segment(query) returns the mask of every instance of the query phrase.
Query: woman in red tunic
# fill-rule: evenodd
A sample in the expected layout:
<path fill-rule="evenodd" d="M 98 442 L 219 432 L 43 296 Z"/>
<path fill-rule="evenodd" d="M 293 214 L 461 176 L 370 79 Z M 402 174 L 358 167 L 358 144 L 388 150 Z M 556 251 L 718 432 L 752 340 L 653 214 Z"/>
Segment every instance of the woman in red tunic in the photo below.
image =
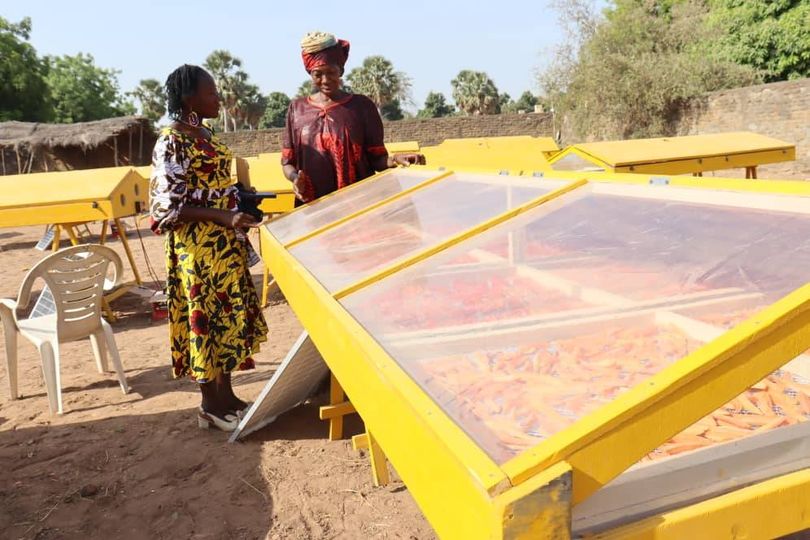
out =
<path fill-rule="evenodd" d="M 383 143 L 384 135 L 382 121 L 374 103 L 365 96 L 347 93 L 342 88 L 341 80 L 349 51 L 349 43 L 344 40 L 337 40 L 334 35 L 317 32 L 308 34 L 301 43 L 304 66 L 318 92 L 311 96 L 296 99 L 290 104 L 287 115 L 282 154 L 282 163 L 285 177 L 293 183 L 298 205 L 309 202 L 386 169 L 399 165 L 424 164 L 426 159 L 420 154 L 400 154 L 389 156 Z"/>

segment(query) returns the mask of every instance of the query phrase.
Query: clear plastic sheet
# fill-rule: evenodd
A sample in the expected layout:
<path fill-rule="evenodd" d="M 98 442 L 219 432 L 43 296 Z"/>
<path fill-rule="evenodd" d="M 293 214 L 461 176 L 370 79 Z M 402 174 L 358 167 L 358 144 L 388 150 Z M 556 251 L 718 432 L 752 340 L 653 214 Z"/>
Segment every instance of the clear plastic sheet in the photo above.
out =
<path fill-rule="evenodd" d="M 766 306 L 808 281 L 810 263 L 810 201 L 799 203 L 792 197 L 793 213 L 747 207 L 746 198 L 718 192 L 648 186 L 604 189 L 597 185 L 576 190 L 344 298 L 343 305 L 442 408 L 496 461 L 502 462 L 564 429 L 710 341 L 754 311 Z M 479 270 L 478 284 L 460 286 L 447 276 Z M 791 370 L 791 377 L 805 364 L 800 358 Z M 667 200 L 668 193 L 696 201 Z M 772 197 L 767 203 L 779 207 L 780 199 Z M 799 378 L 788 392 L 797 393 Z M 736 309 L 747 310 L 733 317 Z"/>
<path fill-rule="evenodd" d="M 347 190 L 340 190 L 324 200 L 300 209 L 293 213 L 270 223 L 267 227 L 270 233 L 281 242 L 285 244 L 290 242 L 341 218 L 410 188 L 442 173 L 435 171 L 419 170 L 415 171 L 397 169 L 373 180 L 366 181 L 368 185 Z"/>
<path fill-rule="evenodd" d="M 370 275 L 408 256 L 435 245 L 452 236 L 540 196 L 544 193 L 565 184 L 553 182 L 539 182 L 532 179 L 491 176 L 487 177 L 465 174 L 453 174 L 426 187 L 359 216 L 292 247 L 289 252 L 297 259 L 331 292 L 335 292 Z"/>

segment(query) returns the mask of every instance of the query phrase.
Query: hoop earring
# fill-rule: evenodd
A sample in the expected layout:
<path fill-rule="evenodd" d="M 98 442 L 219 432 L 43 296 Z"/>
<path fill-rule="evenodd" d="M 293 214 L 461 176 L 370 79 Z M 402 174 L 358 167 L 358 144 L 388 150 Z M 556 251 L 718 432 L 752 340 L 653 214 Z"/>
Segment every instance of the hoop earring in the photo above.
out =
<path fill-rule="evenodd" d="M 199 126 L 200 122 L 198 114 L 194 111 L 192 111 L 188 114 L 187 119 L 187 123 L 192 126 L 195 127 Z"/>

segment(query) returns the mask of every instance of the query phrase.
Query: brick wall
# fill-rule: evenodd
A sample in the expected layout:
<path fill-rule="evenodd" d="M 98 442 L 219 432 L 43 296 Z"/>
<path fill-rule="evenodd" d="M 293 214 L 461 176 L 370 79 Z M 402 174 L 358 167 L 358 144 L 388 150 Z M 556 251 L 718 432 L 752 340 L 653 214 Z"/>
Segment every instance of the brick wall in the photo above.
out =
<path fill-rule="evenodd" d="M 529 113 L 463 117 L 453 117 L 429 119 L 412 119 L 389 122 L 385 122 L 385 142 L 410 141 L 418 141 L 421 146 L 430 146 L 438 144 L 449 138 L 466 138 L 473 137 L 523 135 L 542 136 L 551 136 L 552 130 L 551 115 L 546 113 Z M 220 133 L 220 137 L 237 156 L 248 156 L 266 152 L 280 152 L 282 128 L 256 131 L 241 131 L 229 133 Z"/>
<path fill-rule="evenodd" d="M 679 134 L 702 134 L 732 131 L 751 131 L 796 144 L 796 161 L 763 166 L 758 169 L 758 176 L 765 178 L 781 178 L 810 179 L 810 78 L 741 88 L 713 93 L 700 100 L 695 100 L 690 110 L 685 112 L 679 126 Z M 729 175 L 721 170 L 718 174 Z"/>

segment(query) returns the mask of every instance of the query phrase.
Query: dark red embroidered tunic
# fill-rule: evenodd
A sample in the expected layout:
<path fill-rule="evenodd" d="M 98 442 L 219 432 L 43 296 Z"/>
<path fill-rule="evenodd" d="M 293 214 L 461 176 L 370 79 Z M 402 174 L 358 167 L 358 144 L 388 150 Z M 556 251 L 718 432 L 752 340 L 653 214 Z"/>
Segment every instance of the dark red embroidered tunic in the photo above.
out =
<path fill-rule="evenodd" d="M 313 102 L 311 98 L 298 98 L 291 103 L 287 114 L 282 153 L 282 165 L 291 165 L 306 172 L 312 182 L 316 199 L 374 174 L 373 161 L 387 154 L 383 141 L 383 124 L 377 109 L 373 102 L 365 96 L 350 94 L 340 101 L 325 107 Z"/>

